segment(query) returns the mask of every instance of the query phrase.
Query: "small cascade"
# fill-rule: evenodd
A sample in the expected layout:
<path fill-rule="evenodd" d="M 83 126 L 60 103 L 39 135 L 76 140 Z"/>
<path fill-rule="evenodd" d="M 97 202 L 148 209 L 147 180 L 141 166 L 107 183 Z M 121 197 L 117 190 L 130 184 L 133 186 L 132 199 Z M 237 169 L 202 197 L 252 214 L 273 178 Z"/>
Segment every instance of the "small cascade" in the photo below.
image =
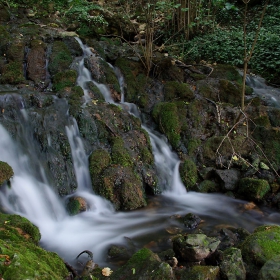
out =
<path fill-rule="evenodd" d="M 79 131 L 77 123 L 75 119 L 72 120 L 73 124 L 66 126 L 66 131 L 69 142 L 70 143 L 72 156 L 77 184 L 79 190 L 90 190 L 91 188 L 91 181 L 89 172 L 88 159 L 87 155 L 86 155 L 84 146 L 81 137 L 80 139 Z"/>
<path fill-rule="evenodd" d="M 269 86 L 266 84 L 264 79 L 256 75 L 246 75 L 246 85 L 251 86 L 249 87 L 253 88 L 254 94 L 261 98 L 269 106 L 280 108 L 280 89 Z"/>

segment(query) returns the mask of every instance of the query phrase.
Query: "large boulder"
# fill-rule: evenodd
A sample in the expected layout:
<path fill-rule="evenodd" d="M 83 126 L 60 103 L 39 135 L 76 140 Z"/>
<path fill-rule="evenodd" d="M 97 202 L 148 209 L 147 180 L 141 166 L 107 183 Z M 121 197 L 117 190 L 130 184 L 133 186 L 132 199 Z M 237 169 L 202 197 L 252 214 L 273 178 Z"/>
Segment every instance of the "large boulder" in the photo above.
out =
<path fill-rule="evenodd" d="M 8 280 L 17 279 L 48 279 L 59 280 L 64 279 L 68 276 L 68 272 L 63 261 L 56 253 L 48 252 L 37 245 L 40 239 L 40 233 L 37 227 L 32 224 L 26 219 L 17 215 L 12 215 L 0 214 L 1 229 L 0 232 L 0 265 L 1 277 Z"/>
<path fill-rule="evenodd" d="M 253 277 L 257 277 L 258 272 L 263 266 L 266 262 L 280 254 L 280 226 L 272 225 L 264 225 L 266 226 L 261 226 L 255 229 L 255 231 L 249 236 L 245 240 L 241 247 L 242 255 L 244 260 L 247 265 L 248 272 L 249 276 Z"/>

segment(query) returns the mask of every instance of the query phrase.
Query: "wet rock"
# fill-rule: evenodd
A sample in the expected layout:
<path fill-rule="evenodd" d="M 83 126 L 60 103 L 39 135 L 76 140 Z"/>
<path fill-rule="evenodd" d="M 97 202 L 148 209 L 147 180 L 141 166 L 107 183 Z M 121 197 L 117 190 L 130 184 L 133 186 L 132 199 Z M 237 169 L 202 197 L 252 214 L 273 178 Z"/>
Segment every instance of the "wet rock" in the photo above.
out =
<path fill-rule="evenodd" d="M 114 245 L 113 245 L 109 248 L 108 253 L 108 257 L 110 260 L 117 261 L 127 261 L 132 255 L 132 254 L 128 248 L 124 246 Z"/>
<path fill-rule="evenodd" d="M 202 260 L 210 256 L 217 248 L 220 242 L 217 238 L 210 238 L 203 234 L 189 234 L 187 235 L 181 236 L 173 238 L 173 249 L 177 256 L 181 259 L 191 262 L 197 262 Z"/>
<path fill-rule="evenodd" d="M 197 227 L 201 221 L 201 218 L 198 216 L 194 214 L 190 213 L 188 213 L 188 214 L 180 219 L 184 224 L 187 229 L 193 229 L 197 228 Z"/>
<path fill-rule="evenodd" d="M 78 214 L 87 210 L 87 204 L 86 200 L 82 197 L 78 196 L 75 196 L 70 198 L 67 204 L 67 209 L 70 215 L 74 215 Z"/>
<path fill-rule="evenodd" d="M 251 235 L 247 237 L 241 247 L 242 254 L 244 261 L 247 265 L 246 269 L 248 273 L 252 279 L 257 279 L 258 272 L 265 263 L 269 260 L 275 257 L 280 254 L 280 227 L 275 225 L 269 225 L 257 227 Z"/>
<path fill-rule="evenodd" d="M 220 272 L 222 276 L 222 279 L 229 280 L 245 280 L 246 278 L 246 272 L 244 264 L 242 258 L 241 250 L 236 248 L 231 247 L 233 248 L 228 249 L 223 252 L 223 259 L 219 266 L 220 268 Z"/>
<path fill-rule="evenodd" d="M 264 264 L 260 271 L 258 275 L 258 279 L 261 280 L 276 280 L 280 279 L 280 255 L 275 255 L 277 256 L 273 257 Z"/>
<path fill-rule="evenodd" d="M 220 185 L 222 186 L 225 191 L 233 191 L 236 189 L 238 180 L 240 179 L 240 171 L 232 168 L 233 169 L 227 169 L 223 170 L 217 169 L 215 172 L 218 178 Z"/>
<path fill-rule="evenodd" d="M 27 74 L 29 79 L 30 79 L 38 86 L 40 82 L 40 87 L 43 88 L 47 86 L 47 83 L 45 86 L 46 78 L 46 53 L 45 55 L 46 46 L 42 41 L 38 40 L 32 40 L 31 44 L 31 48 L 27 56 Z"/>
<path fill-rule="evenodd" d="M 157 254 L 154 253 L 148 249 L 144 248 L 139 251 L 132 256 L 126 264 L 111 275 L 110 279 L 115 280 L 122 278 L 125 279 L 137 280 L 141 279 L 152 280 L 163 280 L 161 279 L 169 280 L 173 280 L 175 279 L 173 271 L 170 265 L 161 261 Z"/>
<path fill-rule="evenodd" d="M 10 180 L 10 179 L 14 174 L 12 167 L 7 163 L 5 162 L 0 161 L 0 186 L 2 185 L 9 180 Z"/>
<path fill-rule="evenodd" d="M 242 178 L 238 183 L 238 193 L 248 200 L 251 200 L 258 201 L 262 200 L 265 195 L 269 192 L 270 188 L 269 184 L 266 180 L 250 178 Z"/>
<path fill-rule="evenodd" d="M 96 193 L 104 197 L 109 200 L 113 203 L 116 210 L 122 209 L 123 210 L 131 210 L 146 206 L 145 195 L 142 183 L 140 179 L 133 171 L 131 167 L 127 166 L 115 165 L 111 165 L 103 172 L 101 177 L 99 181 L 94 184 L 94 189 Z"/>

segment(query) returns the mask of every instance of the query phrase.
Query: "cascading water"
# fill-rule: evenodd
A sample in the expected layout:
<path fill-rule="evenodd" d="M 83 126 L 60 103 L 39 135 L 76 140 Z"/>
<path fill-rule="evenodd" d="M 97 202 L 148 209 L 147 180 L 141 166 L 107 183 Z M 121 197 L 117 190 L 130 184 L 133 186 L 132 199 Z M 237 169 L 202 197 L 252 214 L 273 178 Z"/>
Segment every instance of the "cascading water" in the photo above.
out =
<path fill-rule="evenodd" d="M 247 85 L 253 88 L 254 92 L 253 93 L 258 96 L 267 103 L 267 105 L 275 107 L 280 108 L 280 89 L 267 85 L 266 84 L 264 79 L 258 76 L 254 75 L 246 75 L 246 85 Z"/>
<path fill-rule="evenodd" d="M 205 220 L 203 228 L 206 232 L 214 226 L 221 223 L 244 227 L 250 231 L 256 226 L 267 222 L 280 224 L 280 215 L 276 213 L 261 215 L 256 211 L 244 211 L 245 202 L 216 194 L 203 194 L 191 192 L 187 193 L 180 179 L 178 171 L 179 160 L 176 154 L 172 152 L 166 140 L 155 133 L 149 128 L 144 128 L 149 132 L 156 162 L 161 178 L 161 182 L 166 185 L 166 194 L 152 198 L 158 203 L 151 203 L 147 208 L 129 212 L 115 212 L 110 202 L 92 193 L 87 161 L 87 156 L 75 121 L 70 118 L 65 128 L 71 148 L 78 188 L 74 195 L 84 197 L 88 204 L 88 210 L 75 216 L 69 216 L 65 209 L 65 201 L 68 197 L 62 199 L 55 194 L 44 174 L 44 169 L 40 167 L 40 161 L 35 168 L 30 168 L 31 154 L 37 157 L 38 148 L 30 144 L 28 153 L 21 148 L 11 137 L 1 124 L 0 127 L 0 160 L 9 163 L 13 168 L 15 174 L 11 181 L 11 187 L 5 186 L 1 189 L 1 205 L 7 212 L 22 215 L 39 227 L 42 236 L 41 245 L 48 250 L 55 251 L 70 264 L 75 265 L 75 258 L 82 250 L 89 250 L 93 252 L 95 262 L 101 266 L 107 264 L 106 251 L 110 244 L 126 244 L 127 237 L 133 240 L 137 250 L 150 241 L 159 239 L 159 236 L 168 238 L 169 236 L 165 229 L 169 227 L 182 227 L 179 222 L 171 217 L 173 214 L 184 215 L 191 212 L 200 216 Z M 83 86 L 91 77 L 81 61 L 78 83 Z M 139 117 L 139 113 L 135 105 L 123 102 L 121 105 Z M 23 131 L 19 129 L 19 139 L 28 136 Z M 43 176 L 35 176 L 39 169 Z M 86 90 L 85 92 L 86 98 L 90 98 Z M 25 121 L 28 122 L 28 115 L 25 115 Z M 83 49 L 87 48 L 82 45 Z"/>

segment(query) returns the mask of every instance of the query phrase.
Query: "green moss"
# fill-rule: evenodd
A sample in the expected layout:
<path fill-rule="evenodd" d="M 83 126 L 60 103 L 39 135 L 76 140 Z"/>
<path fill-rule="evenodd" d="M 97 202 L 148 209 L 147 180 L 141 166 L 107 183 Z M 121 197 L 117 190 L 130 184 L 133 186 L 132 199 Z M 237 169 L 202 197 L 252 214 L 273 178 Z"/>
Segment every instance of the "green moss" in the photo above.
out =
<path fill-rule="evenodd" d="M 199 185 L 198 184 L 197 191 L 203 193 L 208 193 L 217 192 L 218 188 L 217 184 L 214 182 L 210 180 L 206 180 L 202 181 Z"/>
<path fill-rule="evenodd" d="M 115 63 L 115 64 L 121 71 L 124 76 L 126 84 L 126 99 L 128 102 L 132 102 L 137 104 L 143 108 L 148 104 L 148 96 L 145 89 L 150 83 L 150 78 L 146 76 L 141 62 L 138 62 L 123 58 L 118 58 Z"/>
<path fill-rule="evenodd" d="M 198 91 L 202 96 L 212 100 L 216 100 L 216 97 L 217 95 L 210 85 L 204 80 L 197 82 L 197 87 Z"/>
<path fill-rule="evenodd" d="M 70 50 L 67 47 L 64 42 L 60 41 L 55 41 L 53 45 L 52 52 L 50 56 L 49 69 L 50 73 L 53 75 L 59 72 L 62 72 L 69 68 L 69 67 L 72 62 L 72 58 Z"/>
<path fill-rule="evenodd" d="M 18 215 L 14 215 L 2 214 L 0 212 L 0 223 L 3 227 L 0 231 L 1 239 L 4 240 L 19 241 L 23 241 L 28 240 L 33 242 L 37 245 L 41 237 L 40 233 L 37 227 L 33 225 L 30 221 L 25 218 Z"/>
<path fill-rule="evenodd" d="M 112 150 L 111 154 L 112 162 L 115 164 L 119 164 L 123 166 L 130 166 L 132 165 L 132 161 L 130 156 L 124 145 L 123 139 L 120 137 L 115 137 L 113 138 L 112 139 Z"/>
<path fill-rule="evenodd" d="M 78 200 L 74 199 L 73 199 L 69 200 L 69 201 L 67 205 L 67 210 L 70 215 L 75 215 L 79 213 L 80 211 L 80 206 L 81 206 Z"/>
<path fill-rule="evenodd" d="M 180 142 L 180 135 L 181 127 L 178 115 L 177 107 L 175 103 L 167 103 L 163 102 L 161 103 L 157 103 L 153 110 L 152 114 L 159 127 L 160 131 L 166 135 L 169 141 L 173 148 L 177 148 Z"/>
<path fill-rule="evenodd" d="M 178 270 L 175 271 L 176 278 L 179 279 L 197 280 L 199 279 L 216 280 L 219 275 L 219 267 L 217 266 L 205 266 L 195 265 L 190 268 L 186 269 Z"/>
<path fill-rule="evenodd" d="M 12 167 L 11 167 L 5 162 L 0 161 L 0 185 L 1 185 L 10 179 L 14 174 Z"/>
<path fill-rule="evenodd" d="M 247 237 L 242 245 L 241 249 L 242 251 L 242 255 L 246 263 L 256 265 L 260 267 L 268 260 L 277 255 L 280 255 L 280 227 L 275 225 L 265 225 L 267 226 L 262 226 L 255 229 L 254 233 Z"/>
<path fill-rule="evenodd" d="M 191 139 L 187 141 L 187 145 L 188 155 L 193 156 L 195 155 L 197 149 L 201 144 L 201 140 L 199 139 Z"/>
<path fill-rule="evenodd" d="M 0 25 L 0 54 L 3 55 L 6 51 L 6 49 L 10 39 L 10 35 L 7 29 L 2 25 Z"/>
<path fill-rule="evenodd" d="M 180 166 L 180 173 L 182 180 L 185 185 L 187 189 L 192 188 L 196 183 L 198 179 L 197 169 L 195 164 L 192 160 L 188 159 L 187 158 Z"/>
<path fill-rule="evenodd" d="M 105 168 L 110 165 L 111 159 L 110 155 L 109 154 L 106 150 L 99 149 L 94 151 L 93 152 L 89 158 L 89 169 L 92 181 L 93 185 L 94 184 L 98 177 Z"/>
<path fill-rule="evenodd" d="M 3 66 L 3 73 L 0 79 L 0 82 L 3 83 L 14 84 L 18 84 L 24 82 L 23 70 L 23 66 L 22 63 L 18 62 L 11 62 Z"/>
<path fill-rule="evenodd" d="M 167 101 L 168 101 L 180 98 L 181 99 L 188 101 L 194 99 L 194 94 L 189 85 L 185 83 L 181 83 L 174 81 L 167 81 L 165 84 L 164 90 L 165 94 L 164 94 L 166 102 Z"/>
<path fill-rule="evenodd" d="M 270 187 L 268 182 L 267 181 L 262 179 L 246 178 L 242 178 L 238 183 L 238 193 L 248 200 L 260 200 L 270 191 Z"/>
<path fill-rule="evenodd" d="M 60 280 L 65 278 L 69 274 L 64 264 L 63 260 L 59 258 L 57 254 L 50 252 L 48 252 L 41 248 L 29 242 L 16 241 L 12 243 L 4 240 L 0 240 L 0 247 L 2 255 L 7 255 L 9 260 L 9 264 L 5 266 L 5 259 L 0 259 L 0 270 L 1 276 L 5 279 L 9 280 L 16 279 L 43 279 Z"/>
<path fill-rule="evenodd" d="M 65 70 L 67 71 L 57 73 L 54 77 L 54 79 L 53 86 L 56 91 L 59 91 L 67 87 L 71 87 L 75 85 L 77 77 L 77 75 L 76 71 L 72 70 Z"/>
<path fill-rule="evenodd" d="M 204 80 L 206 77 L 206 75 L 202 74 L 195 73 L 191 73 L 190 76 L 191 77 L 196 81 L 200 80 Z"/>
<path fill-rule="evenodd" d="M 140 178 L 136 175 L 131 167 L 126 167 L 118 165 L 111 165 L 105 169 L 99 181 L 96 183 L 95 188 L 97 193 L 111 201 L 114 205 L 116 210 L 122 209 L 123 210 L 131 210 L 146 206 L 146 200 L 145 202 L 144 192 Z"/>

